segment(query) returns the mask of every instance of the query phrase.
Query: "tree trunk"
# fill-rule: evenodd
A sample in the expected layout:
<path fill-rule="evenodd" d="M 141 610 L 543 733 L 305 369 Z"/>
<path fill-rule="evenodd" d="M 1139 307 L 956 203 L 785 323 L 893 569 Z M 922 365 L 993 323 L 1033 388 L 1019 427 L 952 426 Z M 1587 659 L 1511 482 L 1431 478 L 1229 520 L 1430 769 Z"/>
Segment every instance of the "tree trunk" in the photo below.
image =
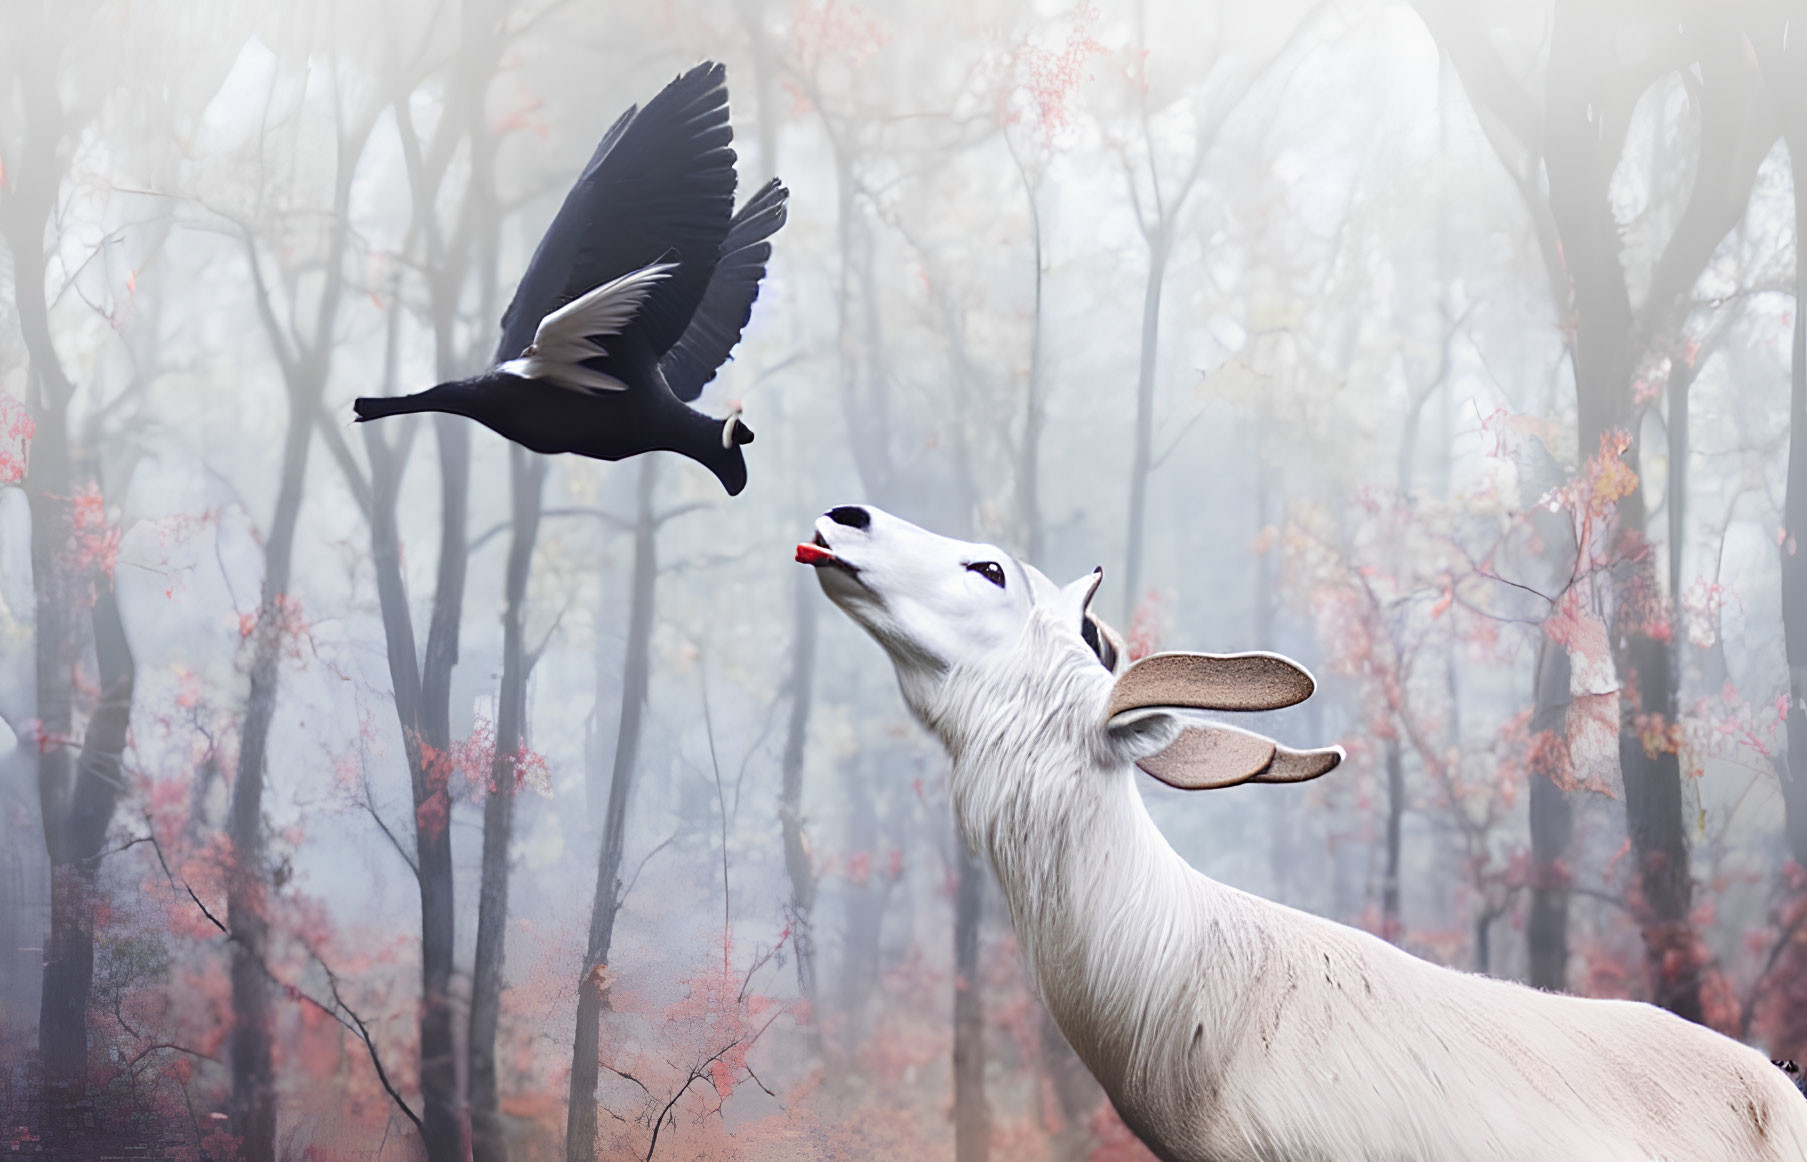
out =
<path fill-rule="evenodd" d="M 835 148 L 838 203 L 838 249 L 837 353 L 842 382 L 839 396 L 855 457 L 855 466 L 867 494 L 882 505 L 891 494 L 896 478 L 889 440 L 888 399 L 883 378 L 869 370 L 865 377 L 860 374 L 860 339 L 854 325 L 855 293 L 873 297 L 872 259 L 869 232 L 859 223 L 853 162 L 833 132 L 829 137 Z M 865 315 L 870 340 L 877 312 L 869 307 Z M 855 264 L 860 265 L 859 289 L 856 293 Z"/>
<path fill-rule="evenodd" d="M 231 986 L 233 1025 L 230 1041 L 233 1122 L 246 1162 L 274 1162 L 276 1113 L 266 952 L 270 913 L 264 873 L 262 803 L 266 777 L 268 736 L 276 704 L 292 567 L 293 544 L 302 502 L 317 391 L 313 384 L 291 386 L 289 418 L 275 512 L 265 544 L 265 568 L 257 620 L 253 632 L 249 685 L 228 826 L 233 855 L 227 882 L 227 923 L 231 933 Z"/>
<path fill-rule="evenodd" d="M 818 610 L 817 582 L 812 571 L 799 571 L 794 596 L 794 625 L 790 673 L 787 686 L 790 703 L 781 767 L 781 794 L 779 811 L 787 872 L 791 883 L 790 922 L 800 997 L 813 1008 L 818 998 L 812 916 L 817 887 L 815 872 L 804 827 L 802 785 L 817 652 Z"/>
<path fill-rule="evenodd" d="M 887 895 L 874 875 L 860 885 L 843 876 L 838 888 L 841 904 L 840 958 L 833 1000 L 839 1031 L 839 1049 L 847 1055 L 855 1053 L 867 1032 L 867 1011 L 882 970 L 880 946 Z M 848 852 L 877 852 L 881 833 L 873 789 L 887 772 L 888 751 L 881 745 L 867 746 L 840 767 L 840 778 L 845 795 L 840 846 Z"/>
<path fill-rule="evenodd" d="M 1649 603 L 1660 604 L 1660 589 L 1652 554 L 1645 550 L 1615 587 L 1617 629 L 1613 636 L 1613 654 L 1620 681 L 1619 755 L 1627 821 L 1635 863 L 1648 965 L 1656 1003 L 1690 1020 L 1701 1021 L 1700 960 L 1690 917 L 1692 888 L 1679 755 L 1675 745 L 1665 742 L 1647 746 L 1644 736 L 1652 727 L 1665 728 L 1676 722 L 1676 696 L 1672 655 L 1667 641 L 1652 636 Z M 1641 494 L 1635 490 L 1620 502 L 1618 528 L 1622 544 L 1644 545 L 1645 512 Z M 1626 458 L 1636 471 L 1635 448 Z"/>
<path fill-rule="evenodd" d="M 1024 422 L 1015 475 L 1019 532 L 1026 560 L 1042 564 L 1045 532 L 1039 485 L 1039 457 L 1045 409 L 1042 381 L 1042 345 L 1044 280 L 1041 219 L 1037 199 L 1037 186 L 1019 160 L 1018 167 L 1029 205 L 1033 269 L 1033 301 L 1029 361 L 1025 392 Z"/>
<path fill-rule="evenodd" d="M 1265 530 L 1284 521 L 1284 500 L 1279 501 L 1279 514 L 1272 514 L 1275 473 L 1265 453 L 1269 437 L 1265 424 L 1258 423 L 1253 432 L 1255 504 L 1257 535 L 1265 546 L 1254 554 L 1255 588 L 1252 599 L 1253 647 L 1259 650 L 1278 651 L 1278 606 L 1280 590 L 1274 561 L 1281 551 L 1278 543 L 1266 544 Z M 1264 796 L 1267 800 L 1268 836 L 1268 857 L 1272 898 L 1281 903 L 1292 902 L 1298 858 L 1295 841 L 1297 804 L 1286 796 Z"/>
<path fill-rule="evenodd" d="M 800 571 L 794 593 L 791 669 L 787 682 L 789 705 L 781 764 L 780 822 L 791 895 L 789 915 L 799 994 L 812 1009 L 811 1034 L 820 1029 L 813 1011 L 818 1000 L 816 953 L 812 921 L 817 885 L 804 824 L 802 797 L 804 764 L 814 692 L 819 606 L 813 571 Z M 753 47 L 759 153 L 758 185 L 776 175 L 779 121 L 776 79 L 778 73 L 766 18 L 765 0 L 740 0 L 737 6 Z M 851 213 L 851 198 L 842 201 L 842 212 Z M 849 183 L 852 175 L 837 171 Z"/>
<path fill-rule="evenodd" d="M 432 779 L 424 769 L 414 787 L 417 805 L 416 848 L 420 884 L 422 981 L 420 1067 L 426 1145 L 431 1162 L 468 1156 L 468 1129 L 460 1099 L 451 986 L 455 968 L 455 891 L 451 838 L 449 773 L 443 759 Z M 423 666 L 418 720 L 422 738 L 441 757 L 450 753 L 450 674 L 457 661 L 468 554 L 466 545 L 469 473 L 469 424 L 458 417 L 434 416 L 440 454 L 441 493 L 440 550 L 434 599 Z M 445 826 L 424 828 L 418 821 L 423 806 L 430 817 L 438 817 L 440 804 L 428 805 L 435 796 L 443 803 Z"/>
<path fill-rule="evenodd" d="M 70 781 L 56 812 L 44 812 L 47 845 L 51 858 L 51 932 L 45 950 L 40 1016 L 40 1042 L 46 1078 L 57 1097 L 73 1100 L 84 1094 L 88 1059 L 87 1017 L 94 965 L 95 884 L 99 857 L 121 787 L 120 762 L 126 743 L 136 671 L 110 578 L 96 578 L 96 600 L 91 615 L 102 698 L 87 723 L 79 756 Z M 66 759 L 60 766 L 68 768 L 71 743 L 57 747 Z M 73 595 L 67 590 L 58 597 L 67 602 Z"/>
<path fill-rule="evenodd" d="M 1152 470 L 1152 429 L 1161 301 L 1169 241 L 1166 221 L 1157 222 L 1148 240 L 1149 264 L 1145 286 L 1141 332 L 1141 346 L 1136 401 L 1135 435 L 1130 472 L 1130 497 L 1126 535 L 1122 622 L 1127 632 L 1141 596 L 1148 481 Z"/>
<path fill-rule="evenodd" d="M 82 648 L 80 603 L 91 578 L 74 575 L 71 548 L 74 483 L 67 414 L 75 389 L 59 359 L 49 325 L 44 237 L 66 169 L 58 153 L 70 127 L 56 86 L 55 45 L 38 6 L 26 6 L 7 31 L 17 54 L 31 46 L 47 58 L 19 73 L 24 134 L 12 183 L 0 189 L 0 224 L 11 258 L 14 306 L 26 351 L 36 433 L 25 489 L 31 519 L 30 552 L 34 599 L 34 668 L 37 724 L 37 780 L 51 884 L 50 930 L 44 941 L 39 1037 L 47 1101 L 54 1109 L 85 1095 L 88 1047 L 87 1012 L 93 965 L 92 862 L 111 820 L 116 783 L 94 784 L 105 764 L 93 765 L 86 741 L 78 763 L 73 736 L 74 706 L 73 673 Z M 113 697 L 102 630 L 119 620 L 108 578 L 92 612 L 105 698 Z M 128 715 L 131 692 L 129 655 L 119 715 Z M 111 717 L 104 703 L 96 717 Z"/>
<path fill-rule="evenodd" d="M 1795 126 L 1789 140 L 1794 179 L 1796 235 L 1795 273 L 1797 301 L 1794 315 L 1789 414 L 1790 435 L 1784 511 L 1784 535 L 1781 552 L 1782 611 L 1790 695 L 1786 722 L 1787 740 L 1787 777 L 1784 782 L 1788 847 L 1795 864 L 1807 867 L 1807 314 L 1807 245 L 1801 244 L 1807 230 L 1807 131 L 1807 125 Z"/>
<path fill-rule="evenodd" d="M 72 534 L 72 502 L 66 422 L 66 396 L 53 391 L 34 351 L 33 372 L 43 397 L 26 491 L 31 514 L 31 552 L 35 604 L 34 649 L 38 741 L 37 772 L 42 824 L 51 873 L 52 902 L 40 1000 L 39 1044 L 49 1095 L 59 1101 L 78 1099 L 84 1092 L 87 1061 L 86 998 L 92 973 L 92 933 L 83 917 L 88 914 L 87 882 L 69 856 L 66 827 L 75 779 L 72 678 L 79 642 L 72 600 L 77 587 L 70 568 L 69 540 Z M 17 297 L 22 305 L 41 284 L 41 265 L 33 282 L 30 271 L 15 269 Z M 25 255 L 15 259 L 24 268 Z"/>
<path fill-rule="evenodd" d="M 955 929 L 954 934 L 955 966 L 953 1077 L 956 1162 L 985 1162 L 990 1156 L 990 1113 L 985 1094 L 985 1062 L 983 994 L 979 950 L 979 932 L 983 909 L 985 871 L 956 837 L 955 845 L 958 856 Z"/>
<path fill-rule="evenodd" d="M 1566 647 L 1545 638 L 1540 645 L 1530 725 L 1533 746 L 1528 805 L 1532 851 L 1531 894 L 1526 926 L 1530 984 L 1541 989 L 1560 991 L 1567 989 L 1568 917 L 1571 877 L 1566 860 L 1573 829 L 1573 808 L 1567 794 L 1555 779 L 1558 756 L 1566 752 L 1567 715 L 1570 699 L 1571 663 Z"/>
<path fill-rule="evenodd" d="M 1402 822 L 1405 805 L 1402 746 L 1396 735 L 1386 740 L 1385 753 L 1386 788 L 1385 859 L 1382 885 L 1381 934 L 1384 939 L 1397 943 L 1401 936 L 1400 901 L 1400 870 L 1402 839 Z"/>
<path fill-rule="evenodd" d="M 44 950 L 39 1019 L 39 1040 L 48 1091 L 62 1105 L 73 1104 L 85 1095 L 88 1058 L 87 1011 L 93 972 L 93 870 L 78 864 L 52 862 L 51 871 L 50 934 Z"/>
<path fill-rule="evenodd" d="M 456 1162 L 468 1156 L 468 1133 L 461 1104 L 451 982 L 455 968 L 455 894 L 450 831 L 452 809 L 450 705 L 451 674 L 457 662 L 468 553 L 469 423 L 461 418 L 434 414 L 440 486 L 439 556 L 424 658 L 417 654 L 415 629 L 403 579 L 396 507 L 406 457 L 371 425 L 363 428 L 371 466 L 371 538 L 392 683 L 407 758 L 414 815 L 415 865 L 421 922 L 421 986 L 418 1051 L 423 1144 L 430 1162 Z M 466 1 L 453 88 L 463 95 L 455 115 L 449 111 L 436 127 L 425 158 L 404 96 L 394 105 L 414 204 L 411 231 L 424 239 L 427 296 L 437 378 L 443 383 L 464 370 L 455 349 L 458 306 L 471 264 L 472 240 L 480 238 L 479 317 L 491 314 L 497 212 L 489 189 L 495 143 L 481 128 L 483 96 L 495 66 L 494 42 L 483 36 L 484 15 Z M 445 164 L 460 137 L 469 141 L 470 161 L 458 230 L 447 244 L 438 226 L 437 200 L 444 188 Z M 391 313 L 390 354 L 385 363 L 386 390 L 394 390 L 394 349 L 399 313 L 399 295 Z M 417 433 L 407 432 L 408 449 Z"/>
<path fill-rule="evenodd" d="M 243 240 L 255 290 L 254 304 L 284 378 L 289 410 L 274 516 L 264 542 L 264 573 L 257 619 L 251 634 L 251 661 L 228 824 L 233 860 L 226 879 L 233 1026 L 228 1048 L 232 1074 L 231 1121 L 240 1138 L 242 1162 L 274 1162 L 276 1109 L 266 951 L 270 901 L 264 878 L 262 800 L 265 787 L 269 733 L 276 705 L 285 635 L 295 611 L 289 599 L 294 544 L 315 423 L 333 359 L 337 310 L 344 292 L 344 257 L 350 241 L 350 187 L 375 122 L 374 110 L 343 131 L 337 143 L 330 239 L 311 335 L 302 338 L 291 320 L 286 332 L 264 282 L 254 240 L 248 233 Z"/>
<path fill-rule="evenodd" d="M 618 731 L 584 963 L 581 967 L 568 1099 L 566 1162 L 593 1162 L 595 1150 L 601 1012 L 608 1006 L 607 967 L 615 921 L 622 901 L 620 871 L 625 845 L 625 828 L 635 777 L 651 671 L 650 644 L 654 622 L 658 572 L 657 549 L 658 520 L 653 509 L 659 461 L 649 455 L 639 461 L 632 582 Z"/>
<path fill-rule="evenodd" d="M 1664 501 L 1667 512 L 1667 545 L 1670 618 L 1675 639 L 1678 643 L 1686 640 L 1683 608 L 1683 551 L 1686 535 L 1688 461 L 1690 444 L 1689 427 L 1689 399 L 1694 373 L 1681 359 L 1675 359 L 1667 378 L 1667 475 Z"/>
<path fill-rule="evenodd" d="M 434 768 L 410 764 L 416 814 L 416 851 L 420 894 L 422 995 L 420 1018 L 420 1080 L 423 1104 L 423 1136 L 430 1162 L 449 1162 L 469 1156 L 469 1129 L 460 1094 L 451 984 L 455 969 L 455 889 L 450 828 L 451 796 L 449 763 L 451 678 L 458 659 L 468 559 L 468 520 L 470 424 L 462 418 L 437 413 L 433 419 L 439 463 L 440 493 L 440 537 L 433 603 L 420 671 L 419 699 L 414 728 L 437 761 Z M 436 297 L 447 305 L 435 308 L 436 366 L 442 382 L 459 373 L 449 344 L 455 325 L 455 288 L 447 288 Z M 492 211 L 485 220 L 491 246 L 497 225 Z M 473 196 L 488 210 L 477 180 L 472 176 Z M 473 156 L 484 156 L 480 148 L 473 133 Z M 421 820 L 444 820 L 439 826 L 421 826 Z M 493 278 L 493 264 L 482 272 Z"/>
<path fill-rule="evenodd" d="M 507 1146 L 500 1120 L 496 1053 L 508 907 L 509 854 L 516 789 L 517 757 L 525 739 L 525 697 L 529 663 L 524 642 L 525 601 L 541 509 L 545 460 L 511 443 L 512 522 L 510 551 L 506 562 L 503 661 L 495 727 L 494 752 L 484 814 L 481 881 L 469 1031 L 470 1092 L 473 1162 L 507 1162 Z"/>
<path fill-rule="evenodd" d="M 449 738 L 445 680 L 441 678 L 437 713 L 425 711 L 413 624 L 401 568 L 401 547 L 395 512 L 403 465 L 373 424 L 363 428 L 372 468 L 371 544 L 392 684 L 410 775 L 421 930 L 422 987 L 419 1017 L 423 1142 L 430 1162 L 455 1162 L 464 1155 L 465 1133 L 460 1115 L 450 982 L 453 970 L 454 903 L 450 837 Z M 459 494 L 442 506 L 441 585 L 435 596 L 436 622 L 449 596 L 461 603 L 465 549 L 462 487 L 453 490 L 447 474 L 457 475 L 457 465 L 442 465 L 442 489 Z M 447 594 L 447 556 L 455 553 L 453 593 Z M 431 718 L 442 728 L 436 738 L 427 722 Z M 458 618 L 449 619 L 455 640 Z"/>
<path fill-rule="evenodd" d="M 752 58 L 756 104 L 755 128 L 758 147 L 758 169 L 750 175 L 743 174 L 743 180 L 750 176 L 749 188 L 758 189 L 777 174 L 777 165 L 780 106 L 777 91 L 779 68 L 766 18 L 766 0 L 736 0 L 736 9 L 747 32 Z"/>
<path fill-rule="evenodd" d="M 1665 729 L 1676 720 L 1674 673 L 1667 643 L 1652 636 L 1653 624 L 1667 621 L 1647 533 L 1647 516 L 1640 488 L 1619 501 L 1611 551 L 1621 564 L 1614 578 L 1615 625 L 1610 637 L 1620 688 L 1619 752 L 1627 823 L 1638 881 L 1647 957 L 1656 1002 L 1689 1019 L 1701 1019 L 1698 967 L 1689 917 L 1691 887 L 1678 754 L 1669 745 L 1645 749 L 1643 725 Z M 1606 185 L 1622 142 L 1604 135 L 1593 111 L 1600 95 L 1590 86 L 1599 53 L 1614 34 L 1601 13 L 1578 5 L 1558 5 L 1552 30 L 1546 132 L 1550 205 L 1573 284 L 1573 359 L 1581 456 L 1595 456 L 1607 434 L 1620 429 L 1637 438 L 1629 378 L 1633 361 L 1633 315 L 1620 257 L 1621 239 Z M 1623 459 L 1636 472 L 1639 450 L 1634 442 Z"/>

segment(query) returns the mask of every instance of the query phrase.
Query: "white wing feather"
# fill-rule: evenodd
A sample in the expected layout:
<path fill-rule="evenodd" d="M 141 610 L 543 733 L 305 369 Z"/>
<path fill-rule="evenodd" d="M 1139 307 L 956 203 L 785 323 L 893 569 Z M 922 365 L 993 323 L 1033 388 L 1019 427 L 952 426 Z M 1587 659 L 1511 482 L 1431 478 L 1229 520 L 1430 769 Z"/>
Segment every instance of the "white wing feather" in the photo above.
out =
<path fill-rule="evenodd" d="M 654 286 L 676 268 L 676 263 L 653 263 L 596 287 L 545 316 L 537 326 L 533 343 L 520 357 L 503 362 L 498 370 L 527 378 L 534 378 L 577 390 L 626 390 L 626 383 L 583 365 L 583 361 L 606 353 L 596 337 L 618 334 L 627 326 Z"/>

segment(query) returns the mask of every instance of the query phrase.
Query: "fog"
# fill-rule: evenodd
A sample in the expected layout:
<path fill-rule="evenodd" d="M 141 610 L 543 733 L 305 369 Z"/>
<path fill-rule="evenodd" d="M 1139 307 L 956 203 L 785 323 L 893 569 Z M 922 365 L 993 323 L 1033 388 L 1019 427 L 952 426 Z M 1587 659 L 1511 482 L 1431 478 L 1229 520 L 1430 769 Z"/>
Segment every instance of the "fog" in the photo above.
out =
<path fill-rule="evenodd" d="M 944 751 L 907 713 L 885 653 L 827 601 L 792 549 L 830 505 L 870 503 L 945 535 L 994 543 L 1064 582 L 1103 565 L 1097 608 L 1139 656 L 1158 649 L 1281 651 L 1314 671 L 1318 695 L 1256 724 L 1295 746 L 1343 745 L 1349 760 L 1319 782 L 1186 793 L 1141 780 L 1161 832 L 1201 872 L 1255 894 L 1368 930 L 1434 962 L 1584 994 L 1648 1000 L 1784 1058 L 1807 1051 L 1807 786 L 1787 761 L 1807 740 L 1807 383 L 1792 146 L 1807 147 L 1807 61 L 1784 4 L 1190 3 L 465 0 L 441 3 L 6 0 L 0 44 L 0 1156 L 294 1159 L 1147 1158 L 1031 992 L 996 881 L 955 834 Z M 518 275 L 604 129 L 700 59 L 726 62 L 741 195 L 780 175 L 791 199 L 745 338 L 697 405 L 755 429 L 743 495 L 666 452 L 614 463 L 527 454 L 476 423 L 440 415 L 352 425 L 352 397 L 412 391 L 486 367 Z"/>

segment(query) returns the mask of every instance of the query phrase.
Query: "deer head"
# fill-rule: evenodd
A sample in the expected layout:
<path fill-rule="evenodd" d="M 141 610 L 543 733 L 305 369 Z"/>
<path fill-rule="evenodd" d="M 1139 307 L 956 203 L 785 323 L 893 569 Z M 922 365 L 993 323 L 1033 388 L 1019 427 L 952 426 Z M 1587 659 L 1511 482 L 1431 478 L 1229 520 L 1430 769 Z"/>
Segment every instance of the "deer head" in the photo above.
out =
<path fill-rule="evenodd" d="M 999 683 L 968 678 L 1014 667 L 1053 666 L 1062 670 L 1065 688 L 1098 686 L 1103 709 L 1087 727 L 1095 748 L 1136 764 L 1161 781 L 1183 789 L 1210 789 L 1250 782 L 1296 782 L 1319 777 L 1342 761 L 1341 748 L 1295 751 L 1253 732 L 1200 718 L 1200 713 L 1272 710 L 1300 703 L 1316 689 L 1310 673 L 1278 654 L 1160 653 L 1125 667 L 1120 638 L 1089 610 L 1103 573 L 1098 569 L 1063 587 L 994 546 L 941 537 L 870 506 L 837 506 L 817 521 L 813 541 L 798 545 L 797 561 L 815 566 L 825 594 L 888 651 L 910 709 L 926 723 L 944 714 L 949 702 L 996 700 Z M 1018 705 L 977 710 L 1050 715 L 1068 713 L 1075 702 L 1049 698 L 1044 705 L 1013 695 Z M 1033 626 L 1053 652 L 1021 649 Z"/>

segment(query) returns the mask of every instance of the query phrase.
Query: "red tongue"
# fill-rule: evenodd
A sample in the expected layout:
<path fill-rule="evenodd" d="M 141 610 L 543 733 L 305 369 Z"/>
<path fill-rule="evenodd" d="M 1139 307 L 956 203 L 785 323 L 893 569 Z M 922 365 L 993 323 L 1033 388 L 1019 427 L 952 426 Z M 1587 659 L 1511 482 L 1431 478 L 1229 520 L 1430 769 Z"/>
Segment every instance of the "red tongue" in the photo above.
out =
<path fill-rule="evenodd" d="M 812 543 L 799 543 L 796 548 L 795 562 L 810 565 L 819 565 L 835 560 L 834 554 L 828 550 Z"/>

